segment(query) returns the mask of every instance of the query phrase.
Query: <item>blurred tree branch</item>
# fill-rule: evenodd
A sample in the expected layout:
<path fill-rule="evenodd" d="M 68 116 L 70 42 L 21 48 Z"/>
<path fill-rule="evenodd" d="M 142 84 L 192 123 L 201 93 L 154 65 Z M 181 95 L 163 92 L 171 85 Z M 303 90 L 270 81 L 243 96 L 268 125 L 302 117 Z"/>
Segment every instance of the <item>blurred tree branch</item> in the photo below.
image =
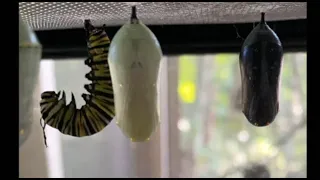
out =
<path fill-rule="evenodd" d="M 212 128 L 211 125 L 213 120 L 214 122 L 213 116 L 214 116 L 212 112 L 212 106 L 214 99 L 214 82 L 214 77 L 211 70 L 214 66 L 215 57 L 209 56 L 211 55 L 207 55 L 203 57 L 204 64 L 203 62 L 204 68 L 203 66 L 204 75 L 202 80 L 203 90 L 203 95 L 202 100 L 201 109 L 203 109 L 203 126 L 202 128 L 204 132 L 203 135 L 203 142 L 204 146 L 208 146 L 210 141 L 211 141 L 211 132 Z"/>
<path fill-rule="evenodd" d="M 292 69 L 293 75 L 295 78 L 296 79 L 292 82 L 294 83 L 294 87 L 298 92 L 300 96 L 304 95 L 301 80 L 302 82 L 300 71 L 299 73 L 298 65 L 299 67 L 297 60 L 298 62 L 298 57 L 300 56 L 296 55 L 294 56 L 293 57 L 291 61 L 290 61 L 292 65 Z"/>

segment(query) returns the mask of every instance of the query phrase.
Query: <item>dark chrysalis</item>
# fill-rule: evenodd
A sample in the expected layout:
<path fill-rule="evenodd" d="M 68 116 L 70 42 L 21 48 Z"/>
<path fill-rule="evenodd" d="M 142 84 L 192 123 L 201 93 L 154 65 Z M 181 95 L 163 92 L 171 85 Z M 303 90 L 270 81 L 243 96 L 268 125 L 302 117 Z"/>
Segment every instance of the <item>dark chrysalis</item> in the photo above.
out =
<path fill-rule="evenodd" d="M 240 66 L 242 86 L 242 111 L 250 123 L 256 126 L 266 126 L 273 122 L 279 110 L 279 102 L 278 98 L 279 94 L 279 82 L 282 64 L 283 48 L 281 43 L 278 37 L 272 29 L 265 23 L 264 13 L 261 13 L 261 21 L 251 32 L 245 40 L 242 46 L 240 54 Z"/>

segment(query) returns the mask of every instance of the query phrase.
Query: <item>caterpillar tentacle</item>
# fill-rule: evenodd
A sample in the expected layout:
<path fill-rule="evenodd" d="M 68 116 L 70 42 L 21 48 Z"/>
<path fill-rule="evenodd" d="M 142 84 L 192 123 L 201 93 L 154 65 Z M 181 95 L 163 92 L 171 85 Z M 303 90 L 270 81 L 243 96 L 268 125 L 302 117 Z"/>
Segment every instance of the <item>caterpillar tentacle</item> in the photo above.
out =
<path fill-rule="evenodd" d="M 45 144 L 46 146 L 46 138 L 44 130 L 45 126 L 48 125 L 58 130 L 64 134 L 77 137 L 89 136 L 95 134 L 103 129 L 111 122 L 115 115 L 114 100 L 113 90 L 110 72 L 108 62 L 108 55 L 110 40 L 105 31 L 105 26 L 99 29 L 94 27 L 89 20 L 85 20 L 84 26 L 86 31 L 88 51 L 89 56 L 84 63 L 91 68 L 91 71 L 84 76 L 93 83 L 84 85 L 84 88 L 91 94 L 83 94 L 82 96 L 86 103 L 79 109 L 76 108 L 76 101 L 72 92 L 72 99 L 70 103 L 66 105 L 66 98 L 65 93 L 63 90 L 61 99 L 59 99 L 61 92 L 56 93 L 53 91 L 47 91 L 42 93 L 40 103 L 42 119 L 45 121 L 43 127 L 40 118 L 40 123 L 43 129 Z"/>

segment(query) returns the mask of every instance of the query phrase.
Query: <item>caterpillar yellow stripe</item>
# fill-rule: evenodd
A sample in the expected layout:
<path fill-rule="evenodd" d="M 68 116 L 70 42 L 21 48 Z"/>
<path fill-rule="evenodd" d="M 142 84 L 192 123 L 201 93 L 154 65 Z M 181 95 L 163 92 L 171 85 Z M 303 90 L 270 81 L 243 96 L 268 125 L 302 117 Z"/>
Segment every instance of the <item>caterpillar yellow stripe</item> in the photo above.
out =
<path fill-rule="evenodd" d="M 43 130 L 46 124 L 58 130 L 64 134 L 76 137 L 90 136 L 99 132 L 107 126 L 111 122 L 115 115 L 114 96 L 110 71 L 108 63 L 108 56 L 110 41 L 105 31 L 105 26 L 100 29 L 94 27 L 89 20 L 85 20 L 84 24 L 87 38 L 87 43 L 89 55 L 88 59 L 85 60 L 85 64 L 91 68 L 91 71 L 84 76 L 93 83 L 91 84 L 84 85 L 84 88 L 91 94 L 83 94 L 82 96 L 86 103 L 79 109 L 76 108 L 76 102 L 73 93 L 71 101 L 67 106 L 65 92 L 62 92 L 62 97 L 59 99 L 61 92 L 47 91 L 42 93 L 41 96 L 40 107 L 42 119 L 44 120 Z M 47 137 L 44 135 L 45 141 Z"/>

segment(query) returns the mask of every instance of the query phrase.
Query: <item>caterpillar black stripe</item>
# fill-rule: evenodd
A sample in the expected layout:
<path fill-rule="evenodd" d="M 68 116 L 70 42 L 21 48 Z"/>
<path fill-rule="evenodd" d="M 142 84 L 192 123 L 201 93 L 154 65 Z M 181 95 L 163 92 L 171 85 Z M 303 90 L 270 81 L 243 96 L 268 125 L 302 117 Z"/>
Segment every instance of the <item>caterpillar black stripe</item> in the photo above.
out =
<path fill-rule="evenodd" d="M 115 115 L 114 100 L 114 96 L 110 72 L 108 62 L 108 54 L 110 41 L 105 31 L 105 26 L 100 29 L 94 27 L 89 20 L 85 20 L 84 24 L 86 33 L 88 52 L 88 59 L 85 60 L 85 64 L 91 68 L 91 71 L 84 76 L 92 82 L 91 84 L 84 85 L 84 88 L 91 94 L 83 94 L 82 96 L 86 103 L 79 109 L 76 108 L 76 102 L 73 93 L 71 102 L 66 106 L 65 92 L 61 93 L 63 98 L 59 99 L 61 92 L 47 91 L 42 93 L 40 105 L 42 118 L 44 122 L 43 129 L 44 130 L 46 124 L 60 131 L 61 133 L 77 137 L 90 136 L 104 129 L 111 121 Z M 44 135 L 46 147 L 47 146 L 45 133 Z"/>

